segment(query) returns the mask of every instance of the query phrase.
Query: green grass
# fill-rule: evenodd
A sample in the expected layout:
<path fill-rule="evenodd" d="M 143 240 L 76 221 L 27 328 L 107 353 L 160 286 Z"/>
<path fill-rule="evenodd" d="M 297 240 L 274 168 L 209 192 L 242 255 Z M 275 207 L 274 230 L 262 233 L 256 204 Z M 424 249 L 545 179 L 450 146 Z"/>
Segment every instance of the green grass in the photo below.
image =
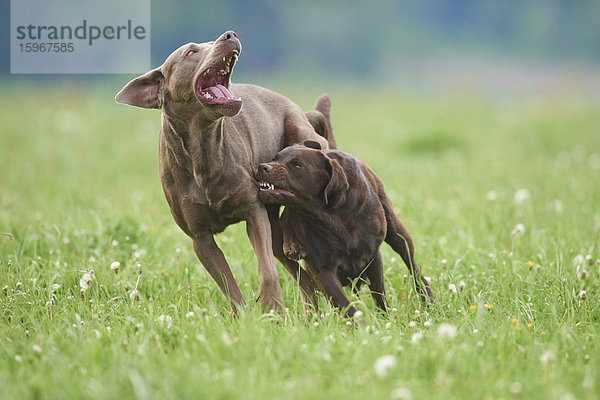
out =
<path fill-rule="evenodd" d="M 600 258 L 600 115 L 597 102 L 540 99 L 495 102 L 472 98 L 399 98 L 393 93 L 366 96 L 362 91 L 343 88 L 333 92 L 333 122 L 340 147 L 368 163 L 380 175 L 396 209 L 414 237 L 418 261 L 431 281 L 437 305 L 427 311 L 420 305 L 399 257 L 384 245 L 383 252 L 390 313 L 379 314 L 367 293 L 351 298 L 363 313 L 357 325 L 350 324 L 321 298 L 322 315 L 303 315 L 297 290 L 281 267 L 280 274 L 286 309 L 281 315 L 262 315 L 256 302 L 258 283 L 255 258 L 241 223 L 217 237 L 249 305 L 236 320 L 221 294 L 196 259 L 189 240 L 173 223 L 157 178 L 157 135 L 160 113 L 119 106 L 111 101 L 120 84 L 105 89 L 7 90 L 0 96 L 0 232 L 12 232 L 16 241 L 0 235 L 0 377 L 1 399 L 55 398 L 118 399 L 126 398 L 265 399 L 410 399 L 600 399 L 600 267 L 596 260 Z M 321 92 L 279 89 L 307 109 Z M 390 354 L 396 362 L 383 374 L 374 370 L 377 359 Z M 88 292 L 80 294 L 80 278 L 93 271 Z M 129 299 L 138 279 L 137 262 L 144 269 L 138 283 L 139 299 Z M 513 197 L 519 189 L 527 189 L 529 197 L 518 204 Z M 511 233 L 520 222 L 526 230 L 511 239 Z M 118 277 L 109 268 L 115 260 L 121 263 Z"/>

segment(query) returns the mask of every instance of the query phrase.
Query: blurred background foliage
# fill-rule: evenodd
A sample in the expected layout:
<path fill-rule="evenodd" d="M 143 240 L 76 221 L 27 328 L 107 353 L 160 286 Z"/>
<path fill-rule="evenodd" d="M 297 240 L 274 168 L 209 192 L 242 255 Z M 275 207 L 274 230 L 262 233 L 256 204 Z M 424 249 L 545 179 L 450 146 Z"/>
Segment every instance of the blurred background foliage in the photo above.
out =
<path fill-rule="evenodd" d="M 320 86 L 325 84 L 354 82 L 360 85 L 389 85 L 416 91 L 444 90 L 473 91 L 494 95 L 544 90 L 574 91 L 594 96 L 600 86 L 598 67 L 600 60 L 600 2 L 596 0 L 534 0 L 520 1 L 437 0 L 405 1 L 383 0 L 283 1 L 267 0 L 245 1 L 180 0 L 174 1 L 152 0 L 152 64 L 157 67 L 177 46 L 190 41 L 202 42 L 212 40 L 227 29 L 236 30 L 245 49 L 233 81 L 265 82 L 282 81 Z M 34 77 L 9 77 L 9 40 L 0 41 L 0 58 L 3 80 L 28 80 Z M 10 10 L 9 0 L 2 0 L 0 7 L 4 37 L 8 37 Z M 46 77 L 34 78 L 64 82 L 77 77 Z M 86 81 L 103 78 L 86 76 Z"/>

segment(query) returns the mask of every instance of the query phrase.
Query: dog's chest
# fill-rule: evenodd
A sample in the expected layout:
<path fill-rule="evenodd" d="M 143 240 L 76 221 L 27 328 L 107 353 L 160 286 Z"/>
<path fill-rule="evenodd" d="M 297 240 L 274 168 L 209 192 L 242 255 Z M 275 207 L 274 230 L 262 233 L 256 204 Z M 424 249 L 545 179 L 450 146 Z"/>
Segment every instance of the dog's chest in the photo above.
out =
<path fill-rule="evenodd" d="M 219 182 L 203 185 L 195 180 L 191 180 L 189 184 L 186 198 L 192 208 L 197 208 L 196 212 L 199 212 L 207 217 L 208 219 L 217 223 L 229 223 L 236 222 L 245 218 L 250 207 L 248 199 L 252 197 L 251 190 L 248 185 L 238 184 L 234 184 L 237 182 Z"/>

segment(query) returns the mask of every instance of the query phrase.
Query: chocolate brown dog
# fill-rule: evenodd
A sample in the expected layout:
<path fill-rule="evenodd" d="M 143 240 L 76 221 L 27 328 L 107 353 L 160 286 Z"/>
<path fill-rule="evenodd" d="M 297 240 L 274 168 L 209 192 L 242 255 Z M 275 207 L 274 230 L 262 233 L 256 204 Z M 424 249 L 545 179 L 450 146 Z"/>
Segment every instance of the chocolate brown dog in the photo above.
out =
<path fill-rule="evenodd" d="M 274 92 L 254 85 L 230 83 L 231 74 L 241 50 L 241 44 L 234 32 L 228 31 L 212 42 L 187 44 L 174 51 L 161 66 L 129 82 L 116 96 L 117 102 L 145 108 L 162 109 L 162 122 L 159 139 L 159 171 L 163 190 L 175 221 L 183 231 L 193 239 L 194 249 L 199 259 L 233 306 L 243 306 L 245 301 L 225 258 L 212 236 L 234 223 L 246 220 L 248 235 L 257 257 L 260 284 L 259 296 L 263 309 L 268 310 L 283 301 L 273 254 L 277 256 L 296 280 L 298 276 L 303 300 L 314 303 L 314 291 L 309 277 L 283 254 L 281 233 L 278 223 L 279 206 L 269 208 L 269 212 L 258 198 L 258 186 L 253 177 L 259 163 L 271 160 L 276 153 L 287 145 L 312 139 L 324 146 L 328 145 L 325 135 L 334 144 L 328 115 L 330 102 L 327 96 L 321 98 L 317 104 L 317 110 L 306 114 L 290 100 Z M 313 126 L 320 127 L 322 136 L 316 133 Z"/>
<path fill-rule="evenodd" d="M 304 265 L 317 286 L 335 306 L 352 316 L 355 312 L 341 286 L 352 286 L 354 279 L 359 278 L 368 283 L 377 306 L 386 309 L 382 259 L 379 247 L 384 240 L 400 255 L 412 274 L 417 290 L 423 302 L 433 301 L 433 295 L 428 282 L 421 274 L 414 258 L 414 248 L 411 236 L 403 224 L 397 217 L 385 192 L 382 181 L 363 163 L 346 153 L 335 150 L 322 150 L 319 142 L 305 141 L 303 145 L 295 145 L 284 149 L 277 154 L 272 162 L 260 164 L 256 177 L 260 185 L 260 199 L 267 204 L 282 204 L 286 206 L 281 219 L 284 238 L 284 253 L 291 259 L 304 259 Z"/>

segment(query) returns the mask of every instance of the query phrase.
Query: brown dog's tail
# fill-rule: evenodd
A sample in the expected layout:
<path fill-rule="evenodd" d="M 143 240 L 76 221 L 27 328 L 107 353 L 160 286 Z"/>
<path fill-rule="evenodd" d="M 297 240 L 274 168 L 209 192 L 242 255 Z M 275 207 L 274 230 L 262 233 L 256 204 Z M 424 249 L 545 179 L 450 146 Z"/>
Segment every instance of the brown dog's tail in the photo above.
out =
<path fill-rule="evenodd" d="M 317 133 L 327 139 L 329 149 L 337 149 L 337 143 L 336 143 L 333 131 L 330 114 L 331 102 L 330 98 L 328 94 L 322 94 L 317 100 L 315 106 L 315 110 L 312 110 L 305 113 L 309 121 Z"/>
<path fill-rule="evenodd" d="M 379 197 L 384 208 L 387 225 L 387 233 L 384 241 L 389 244 L 395 252 L 399 254 L 408 268 L 413 278 L 417 292 L 423 303 L 429 302 L 434 303 L 433 295 L 428 281 L 422 276 L 414 257 L 414 247 L 412 238 L 401 220 L 397 217 L 389 200 L 385 194 Z"/>

